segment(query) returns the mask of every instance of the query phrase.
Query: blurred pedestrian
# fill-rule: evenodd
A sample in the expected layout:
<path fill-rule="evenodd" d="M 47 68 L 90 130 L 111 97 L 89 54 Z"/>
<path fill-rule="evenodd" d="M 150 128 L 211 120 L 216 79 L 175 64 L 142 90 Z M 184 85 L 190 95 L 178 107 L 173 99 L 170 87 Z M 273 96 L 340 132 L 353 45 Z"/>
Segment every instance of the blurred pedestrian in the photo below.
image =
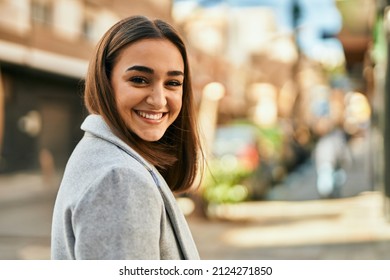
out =
<path fill-rule="evenodd" d="M 315 148 L 314 154 L 317 177 L 317 182 L 316 184 L 319 195 L 323 198 L 336 198 L 341 197 L 341 190 L 346 181 L 347 177 L 345 170 L 345 166 L 349 164 L 352 160 L 352 157 L 348 145 L 346 133 L 341 129 L 337 127 L 332 130 L 321 137 L 318 141 Z"/>
<path fill-rule="evenodd" d="M 90 114 L 80 127 L 86 132 L 68 161 L 55 204 L 52 229 L 52 259 L 198 259 L 199 255 L 184 216 L 176 203 L 173 192 L 186 191 L 192 186 L 198 170 L 200 145 L 195 123 L 194 106 L 186 49 L 181 39 L 172 26 L 161 20 L 151 20 L 140 15 L 122 20 L 109 29 L 98 44 L 96 52 L 90 63 L 85 86 L 85 103 Z"/>

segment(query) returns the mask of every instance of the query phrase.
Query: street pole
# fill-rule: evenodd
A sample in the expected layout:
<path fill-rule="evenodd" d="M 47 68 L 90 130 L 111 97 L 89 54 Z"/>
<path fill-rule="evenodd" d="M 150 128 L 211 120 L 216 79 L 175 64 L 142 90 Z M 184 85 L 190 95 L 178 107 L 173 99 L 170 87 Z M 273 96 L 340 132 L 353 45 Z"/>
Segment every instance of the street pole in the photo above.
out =
<path fill-rule="evenodd" d="M 390 54 L 389 56 L 390 48 L 390 0 L 386 0 L 387 5 L 384 10 L 384 19 L 386 34 L 386 48 L 387 52 L 386 59 L 386 72 L 385 79 L 384 98 L 385 102 L 384 115 L 384 205 L 385 217 L 390 221 Z"/>
<path fill-rule="evenodd" d="M 0 69 L 0 168 L 1 170 L 2 153 L 3 149 L 2 144 L 3 144 L 5 119 L 5 91 L 3 83 L 1 68 Z"/>

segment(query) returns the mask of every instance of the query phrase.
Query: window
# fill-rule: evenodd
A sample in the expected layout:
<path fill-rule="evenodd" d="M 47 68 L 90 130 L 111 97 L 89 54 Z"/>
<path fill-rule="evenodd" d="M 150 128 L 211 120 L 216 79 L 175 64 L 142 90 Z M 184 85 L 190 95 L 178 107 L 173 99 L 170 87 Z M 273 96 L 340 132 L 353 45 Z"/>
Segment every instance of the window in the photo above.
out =
<path fill-rule="evenodd" d="M 47 0 L 32 0 L 31 13 L 33 22 L 50 25 L 52 24 L 53 18 L 52 14 L 53 14 L 52 8 L 51 1 Z"/>

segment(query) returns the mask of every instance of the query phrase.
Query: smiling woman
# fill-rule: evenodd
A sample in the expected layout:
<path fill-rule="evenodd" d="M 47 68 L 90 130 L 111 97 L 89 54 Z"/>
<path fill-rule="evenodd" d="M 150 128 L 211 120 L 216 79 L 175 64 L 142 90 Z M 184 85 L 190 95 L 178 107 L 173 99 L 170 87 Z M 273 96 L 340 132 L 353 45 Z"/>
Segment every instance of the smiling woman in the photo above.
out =
<path fill-rule="evenodd" d="M 197 174 L 200 150 L 199 140 L 195 122 L 193 98 L 186 49 L 181 39 L 173 27 L 160 20 L 153 21 L 141 16 L 125 18 L 113 26 L 102 38 L 90 63 L 85 86 L 85 103 L 90 114 L 82 125 L 85 135 L 74 151 L 68 162 L 57 197 L 53 216 L 52 237 L 52 259 L 198 259 L 199 255 L 184 217 L 179 208 L 173 195 L 173 191 L 185 191 L 191 187 Z"/>

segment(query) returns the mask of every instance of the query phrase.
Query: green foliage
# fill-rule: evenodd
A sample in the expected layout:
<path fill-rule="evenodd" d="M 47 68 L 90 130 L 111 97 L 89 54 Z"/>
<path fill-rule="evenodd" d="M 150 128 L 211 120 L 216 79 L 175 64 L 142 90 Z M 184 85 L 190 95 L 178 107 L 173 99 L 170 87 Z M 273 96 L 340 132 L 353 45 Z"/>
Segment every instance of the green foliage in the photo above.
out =
<path fill-rule="evenodd" d="M 249 194 L 247 186 L 245 186 L 244 181 L 251 176 L 253 172 L 240 163 L 234 156 L 227 155 L 218 159 L 214 159 L 209 162 L 208 169 L 203 184 L 203 198 L 209 203 L 233 203 L 243 201 L 247 199 Z"/>
<path fill-rule="evenodd" d="M 277 126 L 273 127 L 265 128 L 258 128 L 258 132 L 260 141 L 259 146 L 260 153 L 268 159 L 278 159 L 281 157 L 281 153 L 283 148 L 283 135 L 281 129 Z"/>

